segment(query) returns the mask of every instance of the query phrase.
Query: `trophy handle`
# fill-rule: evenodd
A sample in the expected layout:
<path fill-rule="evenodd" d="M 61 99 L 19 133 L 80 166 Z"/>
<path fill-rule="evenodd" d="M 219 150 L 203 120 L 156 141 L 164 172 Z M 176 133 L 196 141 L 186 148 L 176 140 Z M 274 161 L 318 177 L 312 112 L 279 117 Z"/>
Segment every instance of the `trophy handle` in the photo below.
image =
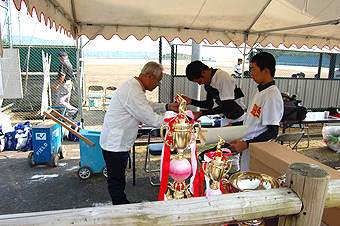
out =
<path fill-rule="evenodd" d="M 161 125 L 160 134 L 163 141 L 163 142 L 171 148 L 174 149 L 174 146 L 170 144 L 169 143 L 167 140 L 165 140 L 163 131 L 166 126 L 168 129 L 169 137 L 170 135 L 171 130 L 170 132 L 169 127 L 168 125 Z"/>
<path fill-rule="evenodd" d="M 202 160 L 202 168 L 205 175 L 211 180 L 212 180 L 211 176 L 209 174 L 206 170 L 207 163 L 209 166 L 210 164 L 210 163 L 204 160 Z"/>
<path fill-rule="evenodd" d="M 196 133 L 194 139 L 193 138 L 189 145 L 190 146 L 195 142 L 197 141 L 199 134 L 201 130 L 201 125 L 202 124 L 198 123 L 198 127 L 196 131 Z"/>
<path fill-rule="evenodd" d="M 224 175 L 222 176 L 225 177 L 226 177 L 228 172 L 229 172 L 232 166 L 232 164 L 233 160 L 229 159 L 231 160 L 227 160 L 225 163 L 226 166 L 229 162 L 229 165 L 225 171 Z"/>

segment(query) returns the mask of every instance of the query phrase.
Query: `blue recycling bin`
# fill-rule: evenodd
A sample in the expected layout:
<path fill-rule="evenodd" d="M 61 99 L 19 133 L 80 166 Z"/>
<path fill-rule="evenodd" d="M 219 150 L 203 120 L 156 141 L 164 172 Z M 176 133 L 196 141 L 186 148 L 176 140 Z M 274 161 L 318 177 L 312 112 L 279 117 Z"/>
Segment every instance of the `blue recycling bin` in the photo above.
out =
<path fill-rule="evenodd" d="M 83 130 L 82 129 L 79 133 L 86 138 L 94 143 L 94 146 L 92 146 L 87 143 L 83 140 L 79 138 L 80 156 L 80 167 L 78 170 L 78 177 L 82 179 L 87 179 L 91 177 L 94 173 L 102 173 L 103 177 L 107 177 L 107 169 L 99 142 L 101 131 Z"/>
<path fill-rule="evenodd" d="M 29 166 L 33 166 L 40 163 L 48 163 L 50 162 L 52 166 L 58 166 L 59 159 L 63 159 L 63 148 L 61 145 L 61 135 L 62 133 L 60 125 L 52 121 L 45 121 L 33 126 L 32 130 L 33 152 L 29 152 L 28 161 Z"/>

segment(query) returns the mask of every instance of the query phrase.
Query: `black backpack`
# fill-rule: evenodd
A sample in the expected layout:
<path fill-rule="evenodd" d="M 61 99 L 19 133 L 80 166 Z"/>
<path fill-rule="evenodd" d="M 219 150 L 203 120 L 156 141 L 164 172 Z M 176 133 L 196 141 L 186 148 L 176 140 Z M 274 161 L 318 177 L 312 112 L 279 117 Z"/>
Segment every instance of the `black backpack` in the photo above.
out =
<path fill-rule="evenodd" d="M 307 114 L 307 108 L 304 106 L 300 106 L 297 102 L 293 102 L 290 98 L 290 97 L 285 94 L 282 94 L 283 99 L 284 103 L 284 113 L 282 118 L 281 121 L 290 121 L 288 120 L 295 121 L 299 121 L 299 122 L 305 119 Z"/>
<path fill-rule="evenodd" d="M 281 121 L 292 120 L 292 121 L 297 119 L 297 111 L 298 109 L 292 101 L 288 100 L 283 100 L 284 102 L 284 113 Z"/>

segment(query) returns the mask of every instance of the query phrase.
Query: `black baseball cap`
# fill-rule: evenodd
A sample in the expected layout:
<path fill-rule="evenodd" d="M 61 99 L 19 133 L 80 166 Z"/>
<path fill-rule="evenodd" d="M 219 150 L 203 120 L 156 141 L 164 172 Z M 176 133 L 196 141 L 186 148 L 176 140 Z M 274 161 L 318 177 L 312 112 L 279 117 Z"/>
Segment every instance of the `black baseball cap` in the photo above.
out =
<path fill-rule="evenodd" d="M 238 58 L 238 61 L 243 61 L 243 59 L 242 58 Z"/>
<path fill-rule="evenodd" d="M 62 51 L 58 53 L 58 57 L 63 57 L 67 56 L 67 53 Z"/>

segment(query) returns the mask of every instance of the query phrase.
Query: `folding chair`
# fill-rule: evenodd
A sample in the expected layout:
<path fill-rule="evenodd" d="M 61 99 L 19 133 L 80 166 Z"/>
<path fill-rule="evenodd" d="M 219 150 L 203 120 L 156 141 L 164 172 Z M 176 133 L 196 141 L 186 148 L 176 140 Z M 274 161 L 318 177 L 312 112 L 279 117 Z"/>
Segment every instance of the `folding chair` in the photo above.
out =
<path fill-rule="evenodd" d="M 99 85 L 92 85 L 88 87 L 88 91 L 89 105 L 89 111 L 91 107 L 98 107 L 98 101 L 99 99 L 102 103 L 103 101 L 104 90 L 103 86 Z"/>
<path fill-rule="evenodd" d="M 104 96 L 103 100 L 104 98 L 103 105 L 106 110 L 107 105 L 108 107 L 112 98 L 112 92 L 114 92 L 117 88 L 113 86 L 109 86 L 107 87 L 106 87 L 104 92 Z"/>
<path fill-rule="evenodd" d="M 281 134 L 277 137 L 275 141 L 278 142 L 283 142 L 287 141 L 291 142 L 295 142 L 293 148 L 292 146 L 292 150 L 296 149 L 297 152 L 297 145 L 300 141 L 305 133 L 303 130 L 302 132 L 292 133 L 285 133 Z"/>
<path fill-rule="evenodd" d="M 162 152 L 163 144 L 163 140 L 159 139 L 161 137 L 160 130 L 159 128 L 154 128 L 149 132 L 148 137 L 146 155 L 145 161 L 145 165 L 144 169 L 149 175 L 150 184 L 153 186 L 157 186 L 161 184 L 160 183 L 154 182 L 152 179 L 152 173 L 155 172 L 160 172 L 160 164 L 161 160 L 159 160 L 159 164 L 153 163 L 153 164 L 151 163 L 155 161 L 151 161 L 151 156 L 161 156 Z M 170 154 L 175 154 L 178 152 L 175 150 L 170 152 L 172 153 Z"/>
<path fill-rule="evenodd" d="M 288 127 L 288 132 L 289 134 L 291 132 L 291 128 L 298 128 L 302 129 L 299 131 L 306 131 L 307 139 L 307 143 L 306 147 L 303 148 L 308 148 L 310 143 L 309 128 L 308 124 L 304 124 L 300 123 L 302 124 L 292 124 L 292 125 Z"/>

